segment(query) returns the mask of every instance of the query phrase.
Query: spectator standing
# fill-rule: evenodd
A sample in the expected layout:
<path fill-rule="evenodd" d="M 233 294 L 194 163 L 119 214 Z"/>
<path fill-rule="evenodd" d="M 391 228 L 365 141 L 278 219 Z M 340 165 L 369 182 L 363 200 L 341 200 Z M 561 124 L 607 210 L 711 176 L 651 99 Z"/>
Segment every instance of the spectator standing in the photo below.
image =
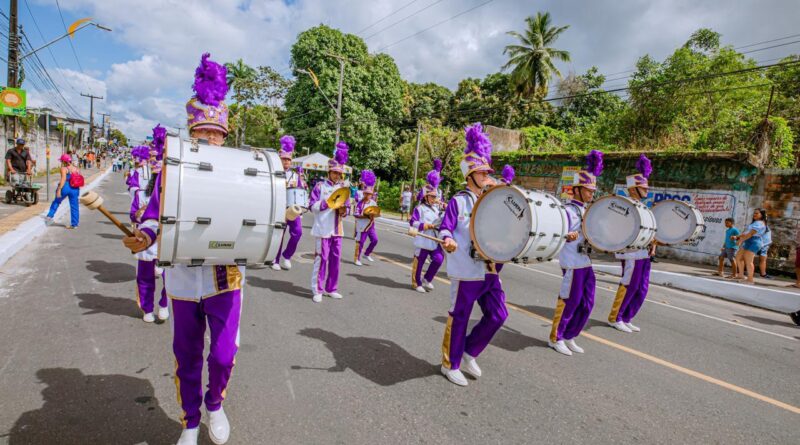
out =
<path fill-rule="evenodd" d="M 744 233 L 733 238 L 737 242 L 740 247 L 736 257 L 737 261 L 737 279 L 745 279 L 750 284 L 754 284 L 754 277 L 755 273 L 754 260 L 756 254 L 761 250 L 762 244 L 762 237 L 766 230 L 766 211 L 762 209 L 755 209 L 753 213 L 753 220 Z"/>
<path fill-rule="evenodd" d="M 762 246 L 757 255 L 758 260 L 759 264 L 759 270 L 761 278 L 770 279 L 773 277 L 767 274 L 767 261 L 769 248 L 772 242 L 772 233 L 768 225 L 764 224 L 766 225 L 766 230 L 762 238 Z"/>
<path fill-rule="evenodd" d="M 405 186 L 401 194 L 400 199 L 400 204 L 401 222 L 403 219 L 404 214 L 408 220 L 410 214 L 410 210 L 412 194 L 409 186 Z"/>
<path fill-rule="evenodd" d="M 84 180 L 78 168 L 72 165 L 72 158 L 68 155 L 64 154 L 59 159 L 61 162 L 61 177 L 58 185 L 56 189 L 56 198 L 52 203 L 46 218 L 46 223 L 51 224 L 57 210 L 61 203 L 65 198 L 69 199 L 71 221 L 67 229 L 73 229 L 78 227 L 79 221 L 79 205 L 78 198 L 80 194 L 80 188 L 83 184 Z"/>
<path fill-rule="evenodd" d="M 731 265 L 731 275 L 726 278 L 734 278 L 737 274 L 737 262 L 735 258 L 739 246 L 733 238 L 740 235 L 740 231 L 735 227 L 733 218 L 725 218 L 725 227 L 727 228 L 725 233 L 723 246 L 719 257 L 719 263 L 717 275 L 724 276 L 725 259 L 727 259 Z"/>
<path fill-rule="evenodd" d="M 33 163 L 29 152 L 25 147 L 25 140 L 19 137 L 15 142 L 15 147 L 8 150 L 5 156 L 5 160 L 7 176 L 9 183 L 14 184 L 25 182 L 27 176 L 31 176 Z"/>

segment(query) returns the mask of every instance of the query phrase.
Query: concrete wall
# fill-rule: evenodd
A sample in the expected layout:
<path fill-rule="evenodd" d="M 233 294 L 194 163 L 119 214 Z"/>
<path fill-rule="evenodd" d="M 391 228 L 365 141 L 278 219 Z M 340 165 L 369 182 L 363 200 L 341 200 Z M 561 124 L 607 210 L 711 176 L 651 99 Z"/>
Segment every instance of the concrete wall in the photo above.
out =
<path fill-rule="evenodd" d="M 760 207 L 766 209 L 768 214 L 768 224 L 773 233 L 773 244 L 768 256 L 768 264 L 770 268 L 790 271 L 794 270 L 795 249 L 800 242 L 798 238 L 798 227 L 800 223 L 800 170 L 766 170 L 759 178 L 756 191 L 751 198 L 751 208 Z"/>

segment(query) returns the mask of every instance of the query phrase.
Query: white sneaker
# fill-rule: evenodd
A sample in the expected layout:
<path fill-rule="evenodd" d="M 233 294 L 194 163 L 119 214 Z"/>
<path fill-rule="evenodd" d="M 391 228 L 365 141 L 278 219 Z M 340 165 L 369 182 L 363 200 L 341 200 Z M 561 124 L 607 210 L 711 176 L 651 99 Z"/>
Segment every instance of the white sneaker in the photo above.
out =
<path fill-rule="evenodd" d="M 292 265 L 291 261 L 289 259 L 281 258 L 280 262 L 280 266 L 282 269 L 289 270 L 291 269 Z"/>
<path fill-rule="evenodd" d="M 210 440 L 215 444 L 220 445 L 224 444 L 228 441 L 230 434 L 230 425 L 222 407 L 220 409 L 212 412 L 208 412 L 209 418 L 209 423 L 208 427 Z"/>
<path fill-rule="evenodd" d="M 434 286 L 433 283 L 423 280 L 423 287 L 429 290 L 434 290 Z"/>
<path fill-rule="evenodd" d="M 170 314 L 169 312 L 169 308 L 167 307 L 159 307 L 158 309 L 157 316 L 159 320 L 164 321 L 168 319 Z"/>
<path fill-rule="evenodd" d="M 577 345 L 574 339 L 570 339 L 565 341 L 566 346 L 572 351 L 576 353 L 581 353 L 581 354 L 585 352 L 584 349 Z"/>
<path fill-rule="evenodd" d="M 366 258 L 366 259 L 371 262 L 374 262 L 374 259 L 370 256 L 368 255 L 364 257 Z"/>
<path fill-rule="evenodd" d="M 415 289 L 416 291 L 421 293 L 425 293 L 427 292 L 423 286 L 417 286 Z"/>
<path fill-rule="evenodd" d="M 150 313 L 146 313 L 143 317 L 143 321 L 147 323 L 152 323 L 155 321 L 155 317 L 153 313 L 151 311 Z"/>
<path fill-rule="evenodd" d="M 359 260 L 357 260 L 353 263 L 357 266 L 363 266 L 363 263 Z"/>
<path fill-rule="evenodd" d="M 468 382 L 466 378 L 460 370 L 456 369 L 455 370 L 446 368 L 447 367 L 442 366 L 441 369 L 442 374 L 451 382 L 457 385 L 462 386 L 467 386 Z"/>
<path fill-rule="evenodd" d="M 482 373 L 480 368 L 477 363 L 475 359 L 465 352 L 462 356 L 461 369 L 465 372 L 471 375 L 476 378 L 481 377 Z"/>
<path fill-rule="evenodd" d="M 334 299 L 342 299 L 343 297 L 340 293 L 336 292 L 332 292 L 330 293 L 326 293 L 327 296 Z"/>
<path fill-rule="evenodd" d="M 608 323 L 609 325 L 610 326 L 618 330 L 623 332 L 630 333 L 633 331 L 627 327 L 624 323 L 620 321 L 621 322 Z"/>
<path fill-rule="evenodd" d="M 312 298 L 312 301 L 316 303 L 318 303 L 322 301 L 322 294 L 314 294 Z"/>
<path fill-rule="evenodd" d="M 558 341 L 554 343 L 548 341 L 548 346 L 554 349 L 555 351 L 568 356 L 572 356 L 572 351 L 568 348 L 563 340 Z"/>
<path fill-rule="evenodd" d="M 47 216 L 44 216 L 42 217 L 46 225 L 48 226 L 52 225 L 54 221 L 53 218 L 51 218 Z"/>
<path fill-rule="evenodd" d="M 197 445 L 198 442 L 199 428 L 192 428 L 190 429 L 184 429 L 176 445 Z"/>
<path fill-rule="evenodd" d="M 641 330 L 640 328 L 636 326 L 629 322 L 628 323 L 624 323 L 626 327 L 632 331 L 633 332 L 640 332 Z"/>
<path fill-rule="evenodd" d="M 276 262 L 277 263 L 273 263 L 271 267 L 272 269 L 278 271 L 282 270 L 280 264 Z"/>

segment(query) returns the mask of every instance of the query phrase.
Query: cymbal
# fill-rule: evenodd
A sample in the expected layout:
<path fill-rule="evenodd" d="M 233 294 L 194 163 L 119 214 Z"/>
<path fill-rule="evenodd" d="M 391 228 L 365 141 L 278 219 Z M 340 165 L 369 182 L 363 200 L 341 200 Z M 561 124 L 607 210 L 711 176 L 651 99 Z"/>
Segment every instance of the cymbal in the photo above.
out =
<path fill-rule="evenodd" d="M 373 217 L 379 217 L 381 213 L 381 211 L 380 207 L 376 206 L 369 206 L 364 209 L 362 213 L 364 216 Z"/>
<path fill-rule="evenodd" d="M 341 187 L 333 192 L 327 199 L 326 201 L 330 209 L 337 209 L 341 208 L 350 197 L 350 189 L 347 187 Z"/>

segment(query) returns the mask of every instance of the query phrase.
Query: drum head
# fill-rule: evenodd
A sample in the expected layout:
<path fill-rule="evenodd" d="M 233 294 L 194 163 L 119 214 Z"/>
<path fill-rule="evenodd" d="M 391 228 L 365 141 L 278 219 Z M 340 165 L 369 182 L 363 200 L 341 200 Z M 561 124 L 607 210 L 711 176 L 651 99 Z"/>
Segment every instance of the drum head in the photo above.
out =
<path fill-rule="evenodd" d="M 608 252 L 617 252 L 626 248 L 637 239 L 640 229 L 640 217 L 635 207 L 635 202 L 625 197 L 617 196 L 607 196 L 598 200 L 587 209 L 583 223 L 584 233 L 588 242 L 597 249 Z"/>
<path fill-rule="evenodd" d="M 508 262 L 519 256 L 527 245 L 533 225 L 533 218 L 526 194 L 518 188 L 511 186 L 497 186 L 485 192 L 476 203 L 472 213 L 470 228 L 472 240 L 475 248 L 481 256 L 495 262 Z"/>
<path fill-rule="evenodd" d="M 655 217 L 657 229 L 655 239 L 660 242 L 666 244 L 677 244 L 682 243 L 689 239 L 694 233 L 698 224 L 696 213 L 692 206 L 682 201 L 674 200 L 666 200 L 660 202 L 653 206 L 652 211 Z"/>

